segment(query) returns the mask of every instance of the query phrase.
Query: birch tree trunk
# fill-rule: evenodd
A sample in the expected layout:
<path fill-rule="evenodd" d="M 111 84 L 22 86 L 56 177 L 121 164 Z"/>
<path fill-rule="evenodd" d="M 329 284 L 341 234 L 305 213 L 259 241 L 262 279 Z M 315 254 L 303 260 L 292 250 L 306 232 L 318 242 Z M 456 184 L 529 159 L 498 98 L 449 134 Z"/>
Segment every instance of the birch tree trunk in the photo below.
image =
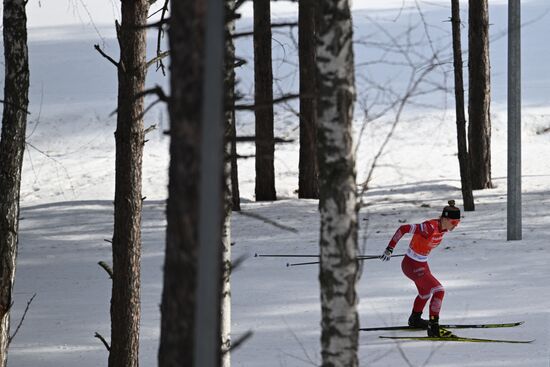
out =
<path fill-rule="evenodd" d="M 194 358 L 194 334 L 198 252 L 200 154 L 202 103 L 203 87 L 202 82 L 204 66 L 204 2 L 200 0 L 171 1 L 171 13 L 168 32 L 171 55 L 170 77 L 171 95 L 168 105 L 170 120 L 170 139 L 169 194 L 167 205 L 167 223 L 166 244 L 161 312 L 161 333 L 158 359 L 160 367 L 169 367 L 192 366 Z"/>
<path fill-rule="evenodd" d="M 269 201 L 276 200 L 274 165 L 274 133 L 273 96 L 273 85 L 272 66 L 270 0 L 255 0 L 253 4 L 254 20 L 254 51 L 255 111 L 256 154 L 255 161 L 256 174 L 255 193 L 257 201 Z"/>
<path fill-rule="evenodd" d="M 146 25 L 149 6 L 149 0 L 122 0 L 121 5 L 121 24 L 117 35 L 120 47 L 120 61 L 118 67 L 118 102 L 116 140 L 116 159 L 114 231 L 112 244 L 113 250 L 113 281 L 111 305 L 111 347 L 109 358 L 109 367 L 139 367 L 140 286 L 142 191 L 142 162 L 144 139 L 143 115 L 144 109 L 143 97 L 137 97 L 144 90 L 146 73 Z"/>
<path fill-rule="evenodd" d="M 358 273 L 357 250 L 357 211 L 355 159 L 352 144 L 352 129 L 353 105 L 355 97 L 354 62 L 352 43 L 352 24 L 349 0 L 323 0 L 318 3 L 321 7 L 317 46 L 318 89 L 319 95 L 318 114 L 319 122 L 318 129 L 319 181 L 320 198 L 319 205 L 321 220 L 320 249 L 320 275 L 322 316 L 321 327 L 322 366 L 333 366 L 350 367 L 357 366 L 358 326 L 356 283 Z"/>
<path fill-rule="evenodd" d="M 236 136 L 237 136 L 236 129 L 235 111 L 233 110 L 231 118 L 232 118 L 230 135 L 230 139 L 231 144 L 230 148 L 231 160 L 231 185 L 232 207 L 233 211 L 241 211 L 240 200 L 240 195 L 238 175 L 237 149 Z M 232 103 L 234 105 L 234 98 Z"/>
<path fill-rule="evenodd" d="M 226 27 L 225 36 L 226 53 L 225 56 L 225 78 L 224 82 L 225 96 L 225 118 L 226 122 L 224 150 L 224 212 L 222 234 L 222 273 L 221 300 L 220 304 L 221 310 L 220 328 L 221 338 L 221 367 L 230 367 L 231 363 L 230 354 L 229 350 L 231 346 L 231 285 L 230 281 L 231 269 L 231 215 L 235 202 L 232 197 L 232 166 L 234 157 L 232 156 L 235 143 L 234 137 L 235 127 L 234 97 L 235 79 L 235 72 L 234 68 L 235 58 L 235 48 L 232 37 L 231 37 L 235 30 L 234 14 L 235 10 L 235 0 L 225 0 Z"/>
<path fill-rule="evenodd" d="M 315 55 L 315 32 L 317 0 L 299 0 L 299 57 L 300 79 L 300 142 L 299 165 L 299 182 L 298 197 L 319 199 L 318 176 L 317 147 L 317 119 L 316 78 Z"/>
<path fill-rule="evenodd" d="M 472 190 L 472 183 L 470 163 L 467 147 L 466 122 L 464 100 L 463 73 L 462 49 L 461 44 L 461 33 L 460 29 L 461 25 L 460 16 L 459 0 L 452 0 L 452 16 L 451 20 L 452 24 L 453 53 L 454 59 L 455 95 L 458 155 L 461 180 L 461 185 L 464 207 L 464 211 L 474 211 L 475 207 Z"/>
<path fill-rule="evenodd" d="M 20 0 L 4 0 L 3 15 L 4 63 L 5 70 L 4 85 L 4 95 L 1 136 L 0 141 L 0 366 L 5 367 L 7 363 L 7 356 L 9 343 L 10 321 L 10 308 L 12 304 L 12 298 L 13 286 L 15 278 L 19 223 L 21 175 L 25 144 L 25 136 L 27 120 L 29 81 L 29 66 L 27 42 L 27 30 L 26 1 Z"/>
<path fill-rule="evenodd" d="M 469 151 L 471 163 L 473 189 L 484 189 L 493 187 L 491 180 L 491 130 L 490 107 L 490 70 L 489 47 L 489 25 L 488 0 L 469 0 L 469 124 L 468 133 Z"/>

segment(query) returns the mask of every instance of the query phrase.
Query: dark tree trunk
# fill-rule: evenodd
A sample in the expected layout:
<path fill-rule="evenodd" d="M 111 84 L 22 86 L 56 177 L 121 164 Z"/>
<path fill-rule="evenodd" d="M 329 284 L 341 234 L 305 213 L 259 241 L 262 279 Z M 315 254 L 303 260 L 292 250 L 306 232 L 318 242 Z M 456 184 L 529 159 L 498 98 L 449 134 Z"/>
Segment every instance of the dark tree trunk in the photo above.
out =
<path fill-rule="evenodd" d="M 254 67 L 255 89 L 255 123 L 256 145 L 256 157 L 255 161 L 256 175 L 255 193 L 257 201 L 267 201 L 276 200 L 274 165 L 274 130 L 272 61 L 271 42 L 270 0 L 255 0 L 253 4 L 254 20 Z"/>
<path fill-rule="evenodd" d="M 317 147 L 317 113 L 315 53 L 315 31 L 317 0 L 299 0 L 299 57 L 300 79 L 300 144 L 299 167 L 299 182 L 298 197 L 319 199 L 318 176 Z"/>
<path fill-rule="evenodd" d="M 484 189 L 493 187 L 491 180 L 491 143 L 490 96 L 490 70 L 489 47 L 489 27 L 488 0 L 469 0 L 469 7 L 469 118 L 468 139 L 472 173 L 472 181 L 473 189 Z"/>
<path fill-rule="evenodd" d="M 234 22 L 233 17 L 235 16 L 233 8 L 234 7 L 233 0 L 226 0 L 227 8 L 226 6 L 228 20 L 227 21 L 226 48 L 226 64 L 225 68 L 226 74 L 226 117 L 229 130 L 226 135 L 227 138 L 230 143 L 230 171 L 232 211 L 241 211 L 238 175 L 236 132 L 235 105 L 235 53 L 235 47 L 232 38 L 229 37 L 229 32 L 234 33 Z"/>
<path fill-rule="evenodd" d="M 144 106 L 143 97 L 137 97 L 144 90 L 146 73 L 146 29 L 142 26 L 146 25 L 149 6 L 149 0 L 123 0 L 121 9 L 122 19 L 118 35 L 120 49 L 120 60 L 118 70 L 118 108 L 116 138 L 116 160 L 114 232 L 112 245 L 113 249 L 113 281 L 111 305 L 111 347 L 109 358 L 109 367 L 127 367 L 139 365 L 140 287 L 141 233 L 142 199 L 142 160 L 144 140 L 143 114 Z"/>
<path fill-rule="evenodd" d="M 452 30 L 453 46 L 454 66 L 455 88 L 455 100 L 456 112 L 458 155 L 460 171 L 462 192 L 464 207 L 464 211 L 474 211 L 475 207 L 472 190 L 471 172 L 467 146 L 465 109 L 463 80 L 463 63 L 462 58 L 461 35 L 460 26 L 461 28 L 459 0 L 452 0 Z"/>
<path fill-rule="evenodd" d="M 320 3 L 323 22 L 319 23 L 316 52 L 317 58 L 319 99 L 318 104 L 318 120 L 319 187 L 320 195 L 319 206 L 321 221 L 320 246 L 321 323 L 321 344 L 322 366 L 342 366 L 353 367 L 358 365 L 358 321 L 356 284 L 358 275 L 357 248 L 357 193 L 354 151 L 352 141 L 353 105 L 355 97 L 354 62 L 352 43 L 352 24 L 349 0 L 322 0 Z"/>
<path fill-rule="evenodd" d="M 0 141 L 0 366 L 5 367 L 7 363 L 7 356 L 9 341 L 10 319 L 10 308 L 12 304 L 12 294 L 15 275 L 18 246 L 18 233 L 19 223 L 21 174 L 25 144 L 25 136 L 27 120 L 29 81 L 29 67 L 27 41 L 27 19 L 25 6 L 26 2 L 18 0 L 4 0 L 3 15 L 4 65 L 4 95 L 1 136 Z"/>
<path fill-rule="evenodd" d="M 200 153 L 203 81 L 204 39 L 204 3 L 199 0 L 186 0 L 182 1 L 171 1 L 171 16 L 169 22 L 169 41 L 171 53 L 170 79 L 171 87 L 171 97 L 169 101 L 170 137 L 169 195 L 167 203 L 167 227 L 161 317 L 161 333 L 158 359 L 160 367 L 193 366 L 193 359 L 198 250 Z"/>

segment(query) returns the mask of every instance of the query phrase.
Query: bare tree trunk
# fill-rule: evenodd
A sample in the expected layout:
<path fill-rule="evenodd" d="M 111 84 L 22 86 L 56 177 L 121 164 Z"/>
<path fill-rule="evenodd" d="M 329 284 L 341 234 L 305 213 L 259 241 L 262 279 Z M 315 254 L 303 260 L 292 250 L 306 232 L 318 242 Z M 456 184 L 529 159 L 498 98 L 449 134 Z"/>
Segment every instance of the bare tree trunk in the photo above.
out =
<path fill-rule="evenodd" d="M 298 197 L 319 199 L 318 174 L 317 149 L 317 114 L 315 52 L 315 31 L 317 0 L 299 0 L 299 57 L 300 79 L 300 136 L 299 181 Z"/>
<path fill-rule="evenodd" d="M 192 366 L 194 357 L 194 335 L 198 248 L 199 190 L 201 126 L 203 88 L 202 84 L 204 65 L 204 3 L 199 0 L 171 1 L 171 16 L 169 22 L 169 41 L 171 53 L 171 97 L 169 101 L 170 137 L 169 197 L 167 203 L 167 226 L 163 289 L 161 309 L 161 333 L 158 359 L 160 367 Z"/>
<path fill-rule="evenodd" d="M 123 0 L 121 9 L 122 21 L 117 35 L 120 47 L 120 60 L 118 68 L 118 107 L 116 139 L 116 177 L 113 245 L 113 281 L 111 305 L 111 347 L 109 358 L 109 367 L 127 367 L 139 365 L 140 288 L 142 189 L 142 162 L 144 139 L 143 117 L 144 107 L 143 97 L 138 96 L 144 91 L 146 72 L 146 25 L 149 6 L 149 0 Z"/>
<path fill-rule="evenodd" d="M 255 96 L 256 158 L 255 162 L 256 170 L 256 178 L 255 193 L 257 201 L 267 201 L 276 200 L 274 165 L 274 128 L 272 58 L 271 45 L 271 33 L 270 0 L 255 0 L 253 4 L 254 18 L 254 64 Z"/>
<path fill-rule="evenodd" d="M 456 112 L 458 155 L 460 170 L 462 193 L 465 211 L 474 211 L 475 207 L 472 189 L 472 184 L 470 164 L 467 147 L 465 107 L 464 101 L 462 49 L 461 44 L 461 34 L 460 29 L 461 25 L 460 16 L 459 0 L 451 0 L 452 6 L 452 29 L 454 64 L 455 88 L 455 98 Z"/>
<path fill-rule="evenodd" d="M 0 143 L 0 366 L 5 367 L 7 363 L 7 356 L 9 343 L 10 319 L 10 310 L 12 303 L 12 294 L 15 277 L 18 242 L 21 173 L 25 146 L 25 136 L 27 120 L 29 81 L 29 67 L 27 41 L 27 29 L 26 2 L 21 0 L 4 0 L 3 15 L 4 63 L 5 68 L 4 79 L 4 95 L 1 136 Z"/>
<path fill-rule="evenodd" d="M 232 171 L 233 159 L 237 158 L 232 156 L 233 150 L 236 143 L 234 139 L 235 125 L 234 97 L 235 81 L 235 72 L 234 68 L 235 58 L 235 47 L 231 36 L 235 31 L 234 15 L 235 9 L 235 0 L 225 0 L 226 28 L 225 37 L 225 79 L 224 83 L 225 95 L 225 118 L 226 122 L 224 150 L 225 157 L 224 174 L 224 216 L 222 232 L 222 263 L 221 308 L 220 332 L 221 336 L 221 367 L 231 367 L 231 361 L 230 357 L 231 337 L 231 285 L 230 281 L 231 269 L 231 213 L 236 201 L 232 197 Z"/>
<path fill-rule="evenodd" d="M 493 187 L 491 180 L 491 143 L 490 96 L 490 70 L 489 47 L 489 27 L 488 0 L 469 0 L 469 122 L 468 137 L 472 174 L 472 181 L 473 189 L 484 189 Z"/>
<path fill-rule="evenodd" d="M 235 75 L 235 48 L 233 40 L 230 36 L 234 33 L 234 24 L 235 10 L 234 0 L 226 0 L 227 8 L 226 6 L 227 26 L 226 43 L 227 47 L 226 62 L 226 72 L 227 84 L 226 91 L 227 95 L 226 100 L 228 111 L 226 111 L 228 122 L 230 129 L 228 137 L 230 143 L 231 185 L 232 211 L 241 211 L 240 202 L 240 198 L 238 174 L 237 154 L 235 106 L 235 86 L 236 82 Z"/>
<path fill-rule="evenodd" d="M 354 62 L 352 39 L 352 24 L 349 0 L 322 0 L 320 3 L 322 20 L 319 24 L 317 43 L 318 90 L 319 94 L 318 113 L 319 123 L 318 127 L 319 181 L 320 198 L 319 207 L 321 218 L 320 251 L 320 273 L 322 320 L 321 346 L 322 350 L 322 366 L 357 366 L 358 331 L 357 296 L 355 288 L 358 274 L 357 248 L 357 210 L 355 158 L 352 141 L 353 104 L 355 97 Z"/>

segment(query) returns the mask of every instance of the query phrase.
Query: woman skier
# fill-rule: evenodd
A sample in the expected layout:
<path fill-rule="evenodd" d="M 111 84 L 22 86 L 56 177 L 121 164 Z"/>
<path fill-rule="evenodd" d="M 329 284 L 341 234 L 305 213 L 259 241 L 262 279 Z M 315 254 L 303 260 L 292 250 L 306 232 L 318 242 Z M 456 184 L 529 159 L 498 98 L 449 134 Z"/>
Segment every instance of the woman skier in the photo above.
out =
<path fill-rule="evenodd" d="M 444 295 L 444 288 L 440 283 L 431 273 L 427 262 L 429 253 L 440 244 L 445 233 L 454 229 L 460 222 L 460 209 L 455 206 L 455 200 L 449 200 L 448 206 L 444 207 L 440 218 L 427 220 L 419 224 L 403 224 L 395 233 L 381 257 L 381 261 L 389 261 L 393 251 L 400 239 L 407 233 L 413 234 L 409 247 L 401 265 L 403 273 L 414 282 L 418 290 L 418 294 L 414 302 L 412 312 L 408 322 L 410 327 L 427 329 L 428 337 L 450 337 L 454 336 L 451 332 L 439 327 L 439 315 Z M 428 300 L 430 300 L 429 313 L 429 321 L 422 319 L 421 315 Z"/>

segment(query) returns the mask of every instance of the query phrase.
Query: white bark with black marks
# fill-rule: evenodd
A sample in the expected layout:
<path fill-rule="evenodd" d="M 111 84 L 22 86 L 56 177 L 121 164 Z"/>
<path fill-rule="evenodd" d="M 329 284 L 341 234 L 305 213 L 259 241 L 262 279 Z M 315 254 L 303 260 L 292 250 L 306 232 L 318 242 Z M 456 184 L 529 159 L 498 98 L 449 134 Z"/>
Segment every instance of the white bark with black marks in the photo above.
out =
<path fill-rule="evenodd" d="M 358 272 L 357 253 L 357 207 L 355 159 L 352 141 L 353 104 L 355 99 L 354 62 L 352 42 L 352 24 L 349 0 L 328 1 L 324 0 L 320 2 L 320 18 L 317 45 L 318 90 L 319 94 L 318 115 L 319 120 L 318 133 L 319 176 L 321 227 L 320 250 L 320 281 L 321 285 L 322 329 L 321 341 L 323 366 L 357 366 L 358 324 L 356 284 Z"/>
<path fill-rule="evenodd" d="M 4 63 L 5 67 L 2 127 L 0 142 L 0 367 L 5 367 L 7 363 L 7 350 L 9 342 L 10 313 L 18 247 L 18 233 L 19 223 L 21 174 L 25 144 L 25 136 L 28 110 L 29 74 L 29 66 L 27 42 L 27 30 L 26 1 L 20 0 L 4 0 L 3 17 Z"/>
<path fill-rule="evenodd" d="M 233 206 L 235 202 L 232 196 L 232 167 L 233 161 L 232 156 L 232 152 L 234 145 L 233 136 L 235 119 L 233 106 L 234 104 L 235 72 L 234 67 L 235 51 L 235 47 L 231 36 L 235 31 L 234 13 L 235 9 L 235 0 L 225 0 L 225 15 L 226 19 L 225 30 L 225 77 L 224 81 L 225 87 L 225 124 L 224 159 L 224 212 L 222 232 L 222 271 L 221 300 L 220 304 L 221 310 L 220 326 L 221 342 L 221 367 L 230 367 L 231 363 L 230 353 L 231 343 L 231 270 L 232 266 L 231 257 L 231 215 Z"/>

